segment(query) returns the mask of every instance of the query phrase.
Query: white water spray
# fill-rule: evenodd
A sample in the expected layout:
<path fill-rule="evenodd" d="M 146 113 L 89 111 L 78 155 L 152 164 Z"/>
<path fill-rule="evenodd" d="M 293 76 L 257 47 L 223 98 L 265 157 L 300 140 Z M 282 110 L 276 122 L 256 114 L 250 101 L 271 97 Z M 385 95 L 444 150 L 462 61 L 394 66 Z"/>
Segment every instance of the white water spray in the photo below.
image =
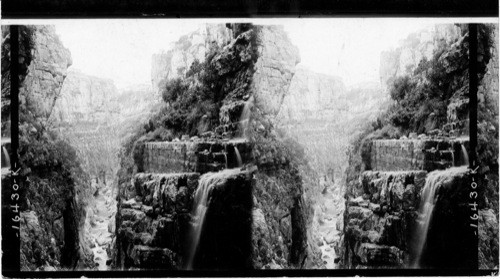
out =
<path fill-rule="evenodd" d="M 461 146 L 461 156 L 463 160 L 462 161 L 462 165 L 468 166 L 469 164 L 469 159 L 467 151 L 464 145 L 462 143 Z"/>
<path fill-rule="evenodd" d="M 196 254 L 203 226 L 207 209 L 207 205 L 209 193 L 213 186 L 213 183 L 211 183 L 211 173 L 208 173 L 200 177 L 200 183 L 195 193 L 194 198 L 194 204 L 193 221 L 192 240 L 188 260 L 187 269 L 192 271 L 193 267 L 193 263 L 195 255 Z"/>
<path fill-rule="evenodd" d="M 242 167 L 243 163 L 242 164 L 242 159 L 238 149 L 236 145 L 234 145 L 234 149 L 236 156 L 238 165 L 236 166 L 238 167 Z"/>
<path fill-rule="evenodd" d="M 418 225 L 417 226 L 415 248 L 415 259 L 413 267 L 416 268 L 421 268 L 421 260 L 423 251 L 427 241 L 429 228 L 433 218 L 434 210 L 438 198 L 437 194 L 441 186 L 450 183 L 450 179 L 453 179 L 456 173 L 461 173 L 466 172 L 467 168 L 465 165 L 461 167 L 455 167 L 440 171 L 434 171 L 428 174 L 424 187 L 422 191 L 419 209 L 419 216 L 417 220 Z"/>
<path fill-rule="evenodd" d="M 252 95 L 245 103 L 243 110 L 240 116 L 239 123 L 239 137 L 247 138 L 246 132 L 248 127 L 251 111 L 252 105 L 253 107 L 254 98 Z"/>
<path fill-rule="evenodd" d="M 191 246 L 189 250 L 187 265 L 188 271 L 193 269 L 194 260 L 200 243 L 201 236 L 205 221 L 208 208 L 209 197 L 213 188 L 224 184 L 228 177 L 240 172 L 240 169 L 228 169 L 217 172 L 210 172 L 200 176 L 199 185 L 194 195 L 192 228 L 191 237 Z"/>
<path fill-rule="evenodd" d="M 419 267 L 423 249 L 427 240 L 427 235 L 430 223 L 431 223 L 435 204 L 437 198 L 436 193 L 440 186 L 440 183 L 437 181 L 439 177 L 438 172 L 431 172 L 428 176 L 426 180 L 424 188 L 422 192 L 419 210 L 418 226 L 416 234 L 417 239 L 416 244 L 416 250 L 415 267 Z"/>

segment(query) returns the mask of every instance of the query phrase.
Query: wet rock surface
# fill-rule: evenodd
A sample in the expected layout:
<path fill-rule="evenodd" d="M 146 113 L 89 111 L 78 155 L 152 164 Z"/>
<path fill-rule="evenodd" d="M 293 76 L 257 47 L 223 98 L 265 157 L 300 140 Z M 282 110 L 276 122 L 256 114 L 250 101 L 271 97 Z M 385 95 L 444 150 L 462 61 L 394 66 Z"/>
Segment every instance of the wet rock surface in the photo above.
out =
<path fill-rule="evenodd" d="M 431 171 L 437 169 L 444 169 L 455 166 L 459 166 L 468 163 L 468 158 L 463 150 L 467 150 L 468 144 L 468 138 L 460 139 L 430 139 L 422 140 L 418 139 L 398 140 L 376 140 L 371 143 L 370 151 L 370 160 L 367 165 L 368 169 L 383 171 L 412 170 L 420 170 Z"/>
<path fill-rule="evenodd" d="M 112 192 L 111 185 L 101 185 L 101 188 L 97 188 L 97 196 L 95 196 L 94 203 L 87 215 L 87 218 L 90 225 L 87 229 L 88 235 L 91 242 L 90 246 L 93 254 L 93 259 L 97 266 L 98 270 L 109 270 L 109 265 L 108 261 L 112 255 L 106 250 L 110 247 L 114 237 L 114 222 L 116 211 L 116 201 L 111 197 L 113 196 Z"/>
<path fill-rule="evenodd" d="M 431 225 L 428 232 L 426 249 L 423 256 L 426 260 L 420 263 L 420 267 L 435 266 L 455 266 L 458 261 L 464 265 L 471 264 L 463 260 L 467 252 L 472 248 L 458 240 L 457 231 L 461 231 L 460 237 L 464 238 L 471 237 L 464 226 L 467 222 L 464 205 L 467 200 L 466 196 L 468 176 L 465 167 L 433 172 L 429 174 L 425 170 L 403 171 L 366 171 L 361 174 L 358 185 L 351 189 L 351 196 L 346 202 L 347 207 L 344 216 L 345 231 L 343 236 L 342 263 L 346 266 L 353 268 L 373 267 L 378 266 L 406 268 L 414 264 L 417 239 L 415 233 L 421 218 L 419 208 L 422 202 L 421 197 L 424 185 L 431 174 L 440 186 L 437 193 L 438 198 Z M 407 146 L 406 141 L 391 141 L 393 145 Z M 445 242 L 441 239 L 446 235 L 450 235 Z M 455 217 L 447 216 L 454 211 Z M 453 258 L 454 260 L 442 260 Z M 462 221 L 451 221 L 453 219 Z"/>
<path fill-rule="evenodd" d="M 121 268 L 147 268 L 153 266 L 156 256 L 161 264 L 155 268 L 179 269 L 183 267 L 182 255 L 186 252 L 188 242 L 190 215 L 192 204 L 192 197 L 198 185 L 199 173 L 182 173 L 162 174 L 140 173 L 135 176 L 133 183 L 135 190 L 134 198 L 123 200 L 119 203 L 119 213 L 117 217 L 117 244 L 116 265 Z"/>

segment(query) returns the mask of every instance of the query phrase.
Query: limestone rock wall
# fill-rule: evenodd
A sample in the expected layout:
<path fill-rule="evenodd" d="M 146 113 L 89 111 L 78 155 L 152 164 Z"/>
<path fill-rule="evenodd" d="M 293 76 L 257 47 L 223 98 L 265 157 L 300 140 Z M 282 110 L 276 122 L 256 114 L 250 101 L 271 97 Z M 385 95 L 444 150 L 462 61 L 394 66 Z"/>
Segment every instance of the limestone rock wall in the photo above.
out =
<path fill-rule="evenodd" d="M 357 198 L 349 200 L 344 215 L 344 233 L 343 237 L 345 248 L 342 257 L 343 264 L 348 268 L 358 268 L 362 266 L 378 268 L 382 267 L 403 267 L 409 264 L 409 238 L 413 228 L 420 199 L 420 194 L 425 182 L 426 172 L 421 170 L 416 172 L 364 172 L 360 179 L 360 186 L 357 193 Z"/>
<path fill-rule="evenodd" d="M 182 77 L 196 57 L 200 60 L 210 54 L 210 63 L 205 70 L 216 76 L 216 95 L 223 96 L 220 101 L 219 125 L 212 131 L 198 131 L 197 137 L 189 138 L 182 137 L 181 141 L 145 143 L 142 139 L 137 140 L 122 170 L 128 172 L 120 178 L 119 212 L 122 204 L 138 193 L 129 182 L 127 173 L 146 172 L 150 173 L 193 172 L 200 173 L 200 182 L 209 179 L 214 183 L 207 212 L 207 231 L 202 234 L 198 267 L 213 269 L 280 268 L 301 267 L 307 254 L 307 205 L 304 201 L 301 177 L 286 158 L 278 153 L 284 151 L 282 139 L 277 138 L 274 130 L 275 118 L 287 93 L 287 89 L 299 60 L 297 48 L 292 45 L 282 27 L 274 26 L 254 26 L 250 24 L 216 25 L 217 32 L 201 36 L 194 42 L 198 35 L 189 35 L 179 41 L 170 54 L 155 58 L 162 66 L 153 66 L 153 88 L 159 81 Z M 242 123 L 238 123 L 247 108 L 248 115 L 247 122 L 249 134 L 241 133 Z M 131 263 L 123 263 L 123 257 L 116 262 L 119 267 L 134 268 L 141 266 Z M 118 246 L 129 237 L 118 234 L 116 242 Z M 176 254 L 185 260 L 181 250 L 169 249 Z M 246 170 L 241 170 L 237 152 Z M 124 222 L 117 217 L 117 229 Z M 121 251 L 127 251 L 132 246 L 122 246 Z M 197 82 L 197 76 L 191 76 L 193 83 Z M 242 138 L 246 138 L 242 144 L 238 143 Z M 130 260 L 134 256 L 126 252 Z M 206 53 L 211 48 L 215 53 Z M 262 213 L 254 218 L 256 212 Z M 269 232 L 261 236 L 260 232 Z"/>
<path fill-rule="evenodd" d="M 436 204 L 433 213 L 433 218 L 427 233 L 427 244 L 424 248 L 420 268 L 426 268 L 430 266 L 443 268 L 456 267 L 463 268 L 473 265 L 473 258 L 466 255 L 477 251 L 477 247 L 473 240 L 473 235 L 468 226 L 467 218 L 470 210 L 467 206 L 468 199 L 467 195 L 469 177 L 465 167 L 436 171 L 429 173 L 425 171 L 407 171 L 387 172 L 367 171 L 362 173 L 356 198 L 349 199 L 348 204 L 344 217 L 344 232 L 343 239 L 345 247 L 341 256 L 344 266 L 350 268 L 408 268 L 413 265 L 416 258 L 417 228 L 420 221 L 418 216 L 422 192 L 426 183 L 438 183 Z M 426 181 L 432 177 L 433 182 Z"/>
<path fill-rule="evenodd" d="M 256 40 L 258 55 L 258 59 L 255 65 L 255 73 L 253 77 L 254 88 L 253 89 L 255 101 L 264 114 L 268 115 L 274 118 L 279 111 L 284 98 L 288 93 L 288 88 L 295 72 L 295 66 L 300 62 L 300 58 L 298 48 L 292 45 L 286 34 L 281 26 L 262 26 L 257 29 Z"/>
<path fill-rule="evenodd" d="M 70 69 L 62 86 L 60 96 L 55 103 L 53 115 L 54 121 L 61 124 L 66 123 L 82 122 L 103 123 L 108 121 L 112 118 L 114 114 L 118 113 L 118 104 L 114 104 L 110 101 L 119 93 L 112 80 L 104 79 L 87 75 L 77 70 Z"/>
<path fill-rule="evenodd" d="M 464 139 L 460 140 L 376 140 L 371 142 L 370 160 L 367 165 L 367 169 L 382 171 L 409 170 L 422 170 L 431 171 L 437 169 L 443 169 L 455 166 L 466 164 L 466 160 L 463 151 L 468 149 L 468 140 Z"/>
<path fill-rule="evenodd" d="M 90 252 L 80 233 L 83 228 L 85 217 L 85 205 L 89 194 L 83 178 L 72 173 L 62 171 L 56 164 L 62 157 L 54 154 L 55 164 L 42 156 L 39 150 L 29 148 L 36 146 L 52 153 L 56 147 L 67 148 L 62 152 L 72 154 L 73 148 L 60 143 L 60 135 L 47 133 L 48 121 L 52 114 L 55 103 L 61 95 L 62 85 L 67 75 L 67 68 L 72 64 L 70 52 L 63 46 L 56 33 L 54 26 L 38 25 L 36 26 L 19 26 L 20 46 L 19 54 L 20 82 L 19 102 L 20 160 L 23 165 L 23 202 L 21 206 L 21 256 L 20 261 L 22 270 L 57 270 L 63 268 L 88 268 L 90 264 Z M 2 26 L 2 113 L 9 112 L 8 103 L 3 101 L 11 87 L 8 74 L 10 64 L 10 39 L 9 26 Z M 48 170 L 40 171 L 35 163 L 30 160 L 28 156 L 34 156 L 41 160 L 37 164 L 48 166 Z M 77 158 L 71 158 L 70 162 L 77 163 Z"/>
<path fill-rule="evenodd" d="M 402 41 L 400 46 L 393 50 L 382 52 L 380 62 L 380 77 L 382 86 L 385 87 L 393 80 L 397 77 L 406 75 L 410 75 L 422 59 L 431 60 L 434 51 L 438 46 L 438 44 L 444 43 L 449 45 L 456 41 L 462 34 L 461 28 L 458 26 L 450 24 L 443 24 L 441 25 L 436 25 L 410 35 L 406 39 Z"/>
<path fill-rule="evenodd" d="M 115 260 L 118 267 L 123 268 L 174 269 L 181 268 L 183 257 L 188 244 L 190 214 L 192 207 L 192 197 L 198 185 L 199 173 L 182 173 L 154 174 L 140 173 L 135 176 L 133 181 L 135 197 L 125 201 L 121 202 L 116 222 L 117 226 L 116 251 Z"/>
<path fill-rule="evenodd" d="M 231 30 L 220 24 L 206 24 L 194 32 L 182 37 L 170 47 L 170 50 L 153 55 L 152 59 L 151 80 L 154 92 L 157 92 L 161 82 L 165 80 L 169 80 L 178 77 L 183 77 L 190 67 L 192 63 L 196 60 L 203 62 L 212 44 L 221 47 L 227 45 L 231 40 L 233 36 Z"/>
<path fill-rule="evenodd" d="M 318 119 L 324 118 L 329 119 L 333 118 L 341 107 L 347 107 L 346 96 L 347 90 L 344 84 L 340 78 L 312 72 L 306 69 L 298 68 L 293 76 L 288 89 L 288 92 L 280 108 L 280 118 L 298 121 L 309 118 Z"/>
<path fill-rule="evenodd" d="M 491 53 L 491 57 L 489 62 L 486 67 L 487 67 L 486 72 L 478 87 L 478 98 L 479 102 L 485 102 L 485 107 L 489 110 L 486 112 L 494 118 L 498 120 L 499 102 L 498 103 L 499 95 L 499 87 L 498 72 L 499 68 L 498 45 L 499 38 L 498 29 L 498 25 L 494 24 L 496 25 L 492 25 L 492 36 L 493 44 L 490 49 Z"/>
<path fill-rule="evenodd" d="M 67 74 L 67 69 L 72 63 L 71 56 L 69 50 L 64 47 L 56 34 L 54 26 L 40 25 L 32 28 L 34 28 L 34 47 L 32 55 L 33 59 L 28 68 L 28 73 L 20 90 L 20 105 L 26 104 L 27 110 L 33 113 L 34 117 L 38 117 L 46 121 L 51 115 L 55 102 L 60 95 L 63 82 Z"/>
<path fill-rule="evenodd" d="M 227 168 L 234 168 L 241 164 L 245 164 L 252 161 L 252 157 L 250 145 L 244 141 L 231 141 L 229 142 L 150 142 L 145 144 L 144 152 L 143 171 L 153 173 L 176 172 L 192 172 L 205 173 L 211 171 L 218 171 Z"/>

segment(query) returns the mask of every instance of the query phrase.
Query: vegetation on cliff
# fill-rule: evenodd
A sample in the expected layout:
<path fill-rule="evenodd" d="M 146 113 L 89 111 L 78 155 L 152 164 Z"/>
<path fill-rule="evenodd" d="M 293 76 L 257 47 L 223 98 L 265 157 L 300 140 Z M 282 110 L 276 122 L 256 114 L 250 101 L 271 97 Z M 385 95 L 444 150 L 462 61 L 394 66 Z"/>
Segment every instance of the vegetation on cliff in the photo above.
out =
<path fill-rule="evenodd" d="M 27 179 L 21 186 L 22 195 L 24 199 L 20 205 L 22 230 L 21 239 L 21 266 L 23 270 L 73 268 L 78 264 L 87 266 L 85 255 L 80 253 L 80 240 L 78 236 L 79 230 L 83 223 L 85 214 L 85 198 L 90 195 L 87 188 L 88 182 L 88 177 L 82 169 L 76 151 L 56 133 L 49 130 L 44 119 L 36 116 L 40 108 L 28 103 L 28 99 L 32 101 L 37 99 L 29 89 L 20 91 L 19 120 L 19 161 L 22 171 L 21 175 Z M 20 34 L 20 66 L 21 85 L 29 71 L 36 71 L 29 65 L 40 57 L 33 56 L 34 48 L 40 47 L 37 43 L 35 36 L 43 36 L 51 32 L 44 27 L 20 26 Z M 10 63 L 10 51 L 9 38 L 2 46 L 2 98 L 8 96 L 7 90 L 11 86 L 7 75 Z M 2 119 L 4 114 L 10 112 L 10 103 L 2 101 Z M 3 37 L 7 37 L 9 33 L 3 26 L 2 31 Z M 2 135 L 7 134 L 5 125 L 2 120 Z M 55 92 L 47 92 L 48 96 Z"/>
<path fill-rule="evenodd" d="M 378 117 L 376 121 L 367 124 L 363 133 L 352 142 L 352 147 L 349 152 L 349 163 L 346 181 L 347 187 L 346 196 L 353 197 L 362 195 L 359 177 L 362 172 L 370 168 L 371 148 L 370 141 L 378 139 L 392 139 L 429 137 L 459 137 L 468 135 L 469 115 L 468 101 L 469 81 L 468 73 L 469 59 L 468 30 L 466 25 L 457 26 L 462 31 L 459 37 L 451 43 L 447 43 L 443 40 L 437 42 L 431 59 L 422 59 L 411 75 L 402 76 L 390 81 L 389 92 L 392 102 L 388 109 Z M 485 191 L 480 200 L 480 210 L 487 210 L 492 209 L 498 217 L 498 91 L 487 84 L 493 81 L 484 79 L 490 63 L 498 63 L 493 60 L 498 54 L 495 43 L 494 32 L 498 32 L 493 25 L 479 25 L 478 39 L 479 43 L 478 77 L 479 81 L 478 102 L 478 156 L 480 168 L 479 172 Z M 485 263 L 480 258 L 480 265 L 495 266 L 499 262 Z M 480 255 L 485 248 L 484 240 L 480 240 Z M 498 255 L 498 249 L 488 253 Z M 488 220 L 493 219 L 489 215 Z M 494 235 L 499 233 L 490 232 Z"/>
<path fill-rule="evenodd" d="M 254 84 L 255 64 L 259 57 L 257 37 L 262 27 L 245 24 L 232 25 L 234 38 L 227 46 L 219 47 L 213 43 L 203 62 L 195 61 L 183 77 L 166 80 L 159 86 L 164 104 L 150 119 L 146 124 L 138 128 L 134 135 L 127 140 L 121 151 L 121 168 L 118 173 L 121 198 L 128 198 L 133 191 L 130 180 L 135 173 L 140 172 L 143 158 L 144 143 L 150 141 L 174 141 L 183 136 L 204 138 L 213 141 L 241 136 L 241 116 L 246 109 L 250 111 L 244 134 L 252 148 L 254 163 L 258 168 L 255 185 L 253 189 L 254 212 L 253 216 L 254 225 L 252 233 L 252 266 L 256 268 L 286 268 L 303 266 L 307 247 L 307 225 L 309 204 L 304 199 L 303 177 L 301 169 L 304 164 L 304 151 L 292 140 L 283 136 L 274 125 L 272 117 L 263 112 L 255 100 Z M 271 33 L 275 31 L 265 31 Z"/>
<path fill-rule="evenodd" d="M 412 134 L 441 135 L 465 135 L 468 131 L 468 35 L 466 27 L 462 26 L 462 37 L 452 45 L 446 44 L 443 40 L 439 43 L 433 54 L 432 59 L 428 61 L 424 58 L 415 69 L 412 75 L 399 77 L 391 82 L 389 92 L 392 102 L 387 110 L 378 117 L 376 121 L 367 126 L 364 133 L 353 142 L 350 167 L 357 169 L 348 173 L 359 173 L 361 166 L 357 156 L 367 156 L 368 147 L 365 143 L 375 139 L 384 139 L 398 138 Z M 492 99 L 491 93 L 479 91 L 478 115 L 478 134 L 479 142 L 478 151 L 480 163 L 494 171 L 497 170 L 498 146 L 493 143 L 498 142 L 498 120 L 495 116 L 494 105 L 496 101 Z M 492 26 L 486 25 L 479 25 L 479 41 L 482 51 L 482 60 L 479 64 L 479 81 L 484 76 L 486 67 L 492 55 L 491 50 L 493 46 Z"/>

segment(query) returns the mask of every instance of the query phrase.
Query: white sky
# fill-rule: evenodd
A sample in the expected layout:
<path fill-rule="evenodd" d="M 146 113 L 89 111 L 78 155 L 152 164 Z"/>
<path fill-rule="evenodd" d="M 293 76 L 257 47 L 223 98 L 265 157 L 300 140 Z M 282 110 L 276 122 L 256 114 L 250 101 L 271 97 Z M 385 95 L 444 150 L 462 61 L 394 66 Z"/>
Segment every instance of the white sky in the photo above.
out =
<path fill-rule="evenodd" d="M 87 74 L 113 79 L 119 89 L 134 84 L 150 84 L 151 55 L 163 49 L 167 50 L 172 42 L 178 41 L 179 37 L 197 29 L 204 22 L 218 23 L 251 21 L 258 24 L 283 24 L 292 41 L 300 50 L 302 65 L 314 71 L 342 77 L 347 86 L 363 82 L 379 82 L 380 52 L 396 47 L 399 41 L 407 37 L 411 33 L 436 23 L 466 22 L 468 19 L 368 18 L 327 18 L 323 19 L 248 19 L 231 20 L 217 19 L 213 20 L 193 19 L 103 19 L 35 21 L 34 24 L 55 24 L 56 30 L 65 46 L 71 51 L 74 67 Z M 483 22 L 488 19 L 474 19 Z"/>

